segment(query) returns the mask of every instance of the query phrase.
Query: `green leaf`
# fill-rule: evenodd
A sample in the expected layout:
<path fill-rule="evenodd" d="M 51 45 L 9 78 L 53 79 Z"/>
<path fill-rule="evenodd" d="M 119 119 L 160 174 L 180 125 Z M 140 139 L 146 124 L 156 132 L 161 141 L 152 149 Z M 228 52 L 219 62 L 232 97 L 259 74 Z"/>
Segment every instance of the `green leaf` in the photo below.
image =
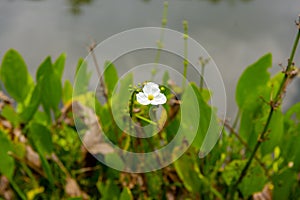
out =
<path fill-rule="evenodd" d="M 72 83 L 68 80 L 66 80 L 64 84 L 63 92 L 62 97 L 64 105 L 65 104 L 72 99 L 72 95 L 73 91 Z"/>
<path fill-rule="evenodd" d="M 174 162 L 174 165 L 177 173 L 181 180 L 182 180 L 185 187 L 188 191 L 193 193 L 197 193 L 201 192 L 201 184 L 202 186 L 201 179 L 198 177 L 201 177 L 201 175 L 198 167 L 195 161 L 191 157 L 184 154 L 180 159 Z"/>
<path fill-rule="evenodd" d="M 45 61 L 41 64 L 37 72 L 37 76 L 38 84 L 40 85 L 42 93 L 41 97 L 45 111 L 50 115 L 50 109 L 52 109 L 55 113 L 59 112 L 59 107 L 58 107 L 61 100 L 62 94 L 62 89 L 61 80 L 59 76 L 54 69 L 52 65 L 50 57 L 47 57 Z"/>
<path fill-rule="evenodd" d="M 246 161 L 242 160 L 235 160 L 226 165 L 222 174 L 222 176 L 226 184 L 226 185 L 230 186 L 233 182 L 234 181 L 236 181 L 246 163 Z"/>
<path fill-rule="evenodd" d="M 74 87 L 73 97 L 83 94 L 85 94 L 88 90 L 88 88 L 90 80 L 92 73 L 88 71 L 88 67 L 86 62 L 82 59 L 79 59 L 76 70 L 75 84 Z"/>
<path fill-rule="evenodd" d="M 291 199 L 290 195 L 291 193 L 292 185 L 297 183 L 297 175 L 292 169 L 288 169 L 278 174 L 276 174 L 272 177 L 274 186 L 273 194 L 274 200 Z"/>
<path fill-rule="evenodd" d="M 118 74 L 116 69 L 113 63 L 112 63 L 108 61 L 105 64 L 104 79 L 108 94 L 108 97 L 111 98 L 113 92 L 118 81 Z"/>
<path fill-rule="evenodd" d="M 236 100 L 238 105 L 240 109 L 247 109 L 245 108 L 251 109 L 253 105 L 257 104 L 257 100 L 259 100 L 259 97 L 262 96 L 264 97 L 264 91 L 270 78 L 270 74 L 267 70 L 272 66 L 272 55 L 270 54 L 266 54 L 253 64 L 248 67 L 247 68 L 243 73 L 240 78 L 237 85 L 236 92 Z"/>
<path fill-rule="evenodd" d="M 39 149 L 38 150 L 39 158 L 40 158 L 42 166 L 45 172 L 49 182 L 50 187 L 53 188 L 54 186 L 54 178 L 53 174 L 51 170 L 51 168 L 45 156 L 41 153 Z"/>
<path fill-rule="evenodd" d="M 161 189 L 163 185 L 163 176 L 162 171 L 157 171 L 153 172 L 150 172 L 145 174 L 147 181 L 147 189 L 150 196 L 150 197 L 155 198 L 161 197 L 162 191 Z"/>
<path fill-rule="evenodd" d="M 269 129 L 270 131 L 267 137 L 269 139 L 262 143 L 261 148 L 262 155 L 267 155 L 265 154 L 273 152 L 273 150 L 280 142 L 284 133 L 284 121 L 282 112 L 278 109 L 273 112 L 273 115 L 271 121 L 269 125 Z"/>
<path fill-rule="evenodd" d="M 63 74 L 65 65 L 66 58 L 66 54 L 64 53 L 60 55 L 54 63 L 53 65 L 60 79 L 62 79 Z"/>
<path fill-rule="evenodd" d="M 46 174 L 51 187 L 55 186 L 54 185 L 54 178 L 52 173 L 51 168 L 46 158 L 46 155 L 52 154 L 53 150 L 53 145 L 52 140 L 51 133 L 48 129 L 48 128 L 40 124 L 35 123 L 31 123 L 29 129 L 29 138 L 31 142 L 37 151 L 39 155 L 41 162 L 43 168 Z"/>
<path fill-rule="evenodd" d="M 16 51 L 12 49 L 5 54 L 3 59 L 0 73 L 1 79 L 7 91 L 13 99 L 14 99 L 18 102 L 23 103 L 25 100 L 29 92 L 31 87 L 32 79 L 29 73 L 28 72 L 27 67 L 23 59 L 20 54 Z"/>
<path fill-rule="evenodd" d="M 5 134 L 1 129 L 0 132 L 0 147 L 1 145 L 0 154 L 0 173 L 4 174 L 9 180 L 11 180 L 14 172 L 15 166 L 14 160 L 10 155 L 9 157 L 8 152 L 13 152 L 13 146 L 10 140 L 8 139 L 7 134 Z"/>
<path fill-rule="evenodd" d="M 122 192 L 120 196 L 120 200 L 133 200 L 133 197 L 131 192 L 129 188 L 125 187 Z"/>
<path fill-rule="evenodd" d="M 190 107 L 186 109 L 190 112 L 186 113 L 187 117 L 182 115 L 184 122 L 187 118 L 188 121 L 195 121 L 198 117 L 193 116 L 192 113 L 194 113 L 199 112 L 200 118 L 199 122 L 198 123 L 198 128 L 196 129 L 197 133 L 192 145 L 198 148 L 200 148 L 200 153 L 204 155 L 205 154 L 211 150 L 216 143 L 220 135 L 220 127 L 218 123 L 218 119 L 215 111 L 211 106 L 207 104 L 206 99 L 204 99 L 200 92 L 198 88 L 195 84 L 191 84 L 192 90 L 194 91 L 192 91 L 196 96 L 196 102 L 193 102 L 191 97 L 187 97 L 185 96 L 186 94 L 183 95 L 183 100 L 188 98 L 187 106 L 189 106 Z M 182 110 L 185 109 L 183 101 Z M 198 106 L 198 110 L 197 108 L 193 108 L 193 106 Z M 187 93 L 188 89 L 187 91 L 184 93 Z"/>
<path fill-rule="evenodd" d="M 20 121 L 19 115 L 17 114 L 13 108 L 14 107 L 9 106 L 5 106 L 2 111 L 1 113 L 1 117 L 2 116 L 8 120 L 9 121 L 13 123 L 14 127 L 17 127 L 19 125 Z"/>
<path fill-rule="evenodd" d="M 122 169 L 124 167 L 124 163 L 121 157 L 116 153 L 108 153 L 110 154 L 106 154 L 105 157 L 105 163 L 109 166 L 117 166 Z"/>
<path fill-rule="evenodd" d="M 36 85 L 31 95 L 31 97 L 29 103 L 24 109 L 20 115 L 21 119 L 25 121 L 26 122 L 30 121 L 33 117 L 36 112 L 37 111 L 41 101 L 41 88 L 39 83 L 38 85 Z"/>
<path fill-rule="evenodd" d="M 102 181 L 97 182 L 97 188 L 101 195 L 101 200 L 118 200 L 120 195 L 120 190 L 118 186 L 114 183 L 112 179 L 109 179 L 105 182 L 100 182 Z"/>
<path fill-rule="evenodd" d="M 239 188 L 244 196 L 245 197 L 247 197 L 256 192 L 262 191 L 263 188 L 267 182 L 267 179 L 262 168 L 258 164 L 250 168 L 249 169 L 246 176 L 245 176 L 243 180 L 239 186 Z"/>
<path fill-rule="evenodd" d="M 44 155 L 50 155 L 53 151 L 53 145 L 52 140 L 51 133 L 48 128 L 43 125 L 37 123 L 33 123 L 30 125 L 29 136 L 32 142 L 39 152 L 40 152 Z"/>
<path fill-rule="evenodd" d="M 245 197 L 249 196 L 255 192 L 261 191 L 264 186 L 266 183 L 267 179 L 265 176 L 263 169 L 256 162 L 256 165 L 252 165 L 247 172 L 247 173 L 243 179 L 239 186 L 239 188 L 244 196 Z M 239 176 L 247 161 L 245 160 L 235 160 L 225 166 L 222 176 L 225 181 L 225 183 L 229 186 L 238 179 Z"/>

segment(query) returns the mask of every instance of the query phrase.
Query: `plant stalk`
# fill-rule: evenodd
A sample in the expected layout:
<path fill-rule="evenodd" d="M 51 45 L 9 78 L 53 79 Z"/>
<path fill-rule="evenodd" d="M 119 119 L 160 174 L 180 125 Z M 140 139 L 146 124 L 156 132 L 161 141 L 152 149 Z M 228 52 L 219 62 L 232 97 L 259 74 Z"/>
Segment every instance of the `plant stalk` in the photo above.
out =
<path fill-rule="evenodd" d="M 279 89 L 277 93 L 273 102 L 271 100 L 270 105 L 270 109 L 267 121 L 264 127 L 250 156 L 248 160 L 239 177 L 232 187 L 229 194 L 229 198 L 227 199 L 231 199 L 234 198 L 234 195 L 237 189 L 239 184 L 240 184 L 247 173 L 248 170 L 261 144 L 264 140 L 266 135 L 268 132 L 268 128 L 275 110 L 281 103 L 287 84 L 288 79 L 289 81 L 291 68 L 292 67 L 295 54 L 299 42 L 300 36 L 300 27 L 298 23 L 298 31 L 288 62 L 288 64 L 284 72 L 286 74 L 285 75 L 282 81 Z M 299 20 L 300 22 L 300 18 L 299 16 Z"/>

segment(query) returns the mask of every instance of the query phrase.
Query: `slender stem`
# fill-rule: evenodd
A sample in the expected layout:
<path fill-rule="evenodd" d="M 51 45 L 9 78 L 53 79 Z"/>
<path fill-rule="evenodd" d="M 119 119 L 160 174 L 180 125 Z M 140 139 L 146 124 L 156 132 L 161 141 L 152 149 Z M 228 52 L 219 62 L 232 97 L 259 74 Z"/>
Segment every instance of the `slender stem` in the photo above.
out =
<path fill-rule="evenodd" d="M 237 189 L 239 184 L 240 184 L 247 173 L 248 170 L 252 162 L 252 161 L 256 154 L 261 144 L 264 140 L 266 135 L 268 132 L 268 128 L 275 110 L 281 103 L 282 98 L 285 91 L 286 84 L 289 78 L 290 78 L 290 74 L 289 74 L 293 61 L 298 44 L 300 37 L 300 25 L 298 28 L 298 33 L 295 40 L 288 63 L 288 64 L 285 71 L 285 75 L 281 83 L 281 85 L 275 97 L 275 98 L 274 102 L 270 102 L 270 109 L 266 124 L 265 125 L 262 132 L 261 133 L 254 148 L 252 153 L 249 158 L 238 179 L 237 180 L 234 184 L 230 191 L 230 194 L 229 199 L 233 198 L 234 194 Z"/>
<path fill-rule="evenodd" d="M 162 19 L 161 25 L 162 29 L 160 34 L 160 38 L 157 42 L 158 49 L 157 50 L 155 59 L 155 63 L 158 63 L 160 59 L 161 52 L 162 46 L 163 48 L 164 32 L 164 28 L 166 27 L 167 23 L 168 7 L 168 3 L 166 0 L 164 3 L 164 7 Z"/>
<path fill-rule="evenodd" d="M 135 115 L 136 117 L 146 122 L 156 126 L 157 124 L 157 123 L 144 117 L 139 115 Z"/>
<path fill-rule="evenodd" d="M 183 60 L 184 70 L 183 75 L 182 88 L 184 88 L 186 83 L 187 72 L 188 64 L 188 37 L 189 37 L 188 34 L 188 23 L 187 21 L 183 21 L 184 34 L 183 39 L 184 37 L 184 62 Z"/>
<path fill-rule="evenodd" d="M 231 127 L 230 124 L 228 124 L 225 120 L 224 125 L 228 130 L 229 130 L 231 134 L 233 134 L 246 149 L 250 152 L 254 151 L 249 147 L 249 146 L 234 129 L 234 127 Z M 267 177 L 270 178 L 268 174 L 268 171 L 266 167 L 260 159 L 255 155 L 254 158 L 264 170 Z"/>
<path fill-rule="evenodd" d="M 235 129 L 237 125 L 242 113 L 240 109 L 239 109 L 237 113 L 234 121 L 232 126 L 233 130 Z"/>
<path fill-rule="evenodd" d="M 201 63 L 201 68 L 200 83 L 200 90 L 202 90 L 204 86 L 204 77 L 205 69 L 205 65 L 202 65 Z"/>
<path fill-rule="evenodd" d="M 100 85 L 102 89 L 103 93 L 103 95 L 105 98 L 106 99 L 108 108 L 112 122 L 113 126 L 114 133 L 116 137 L 117 139 L 118 137 L 118 132 L 119 132 L 117 128 L 116 123 L 114 120 L 114 119 L 111 107 L 111 99 L 109 98 L 107 88 L 103 79 L 103 77 L 101 73 L 100 67 L 97 61 L 97 59 L 94 51 L 95 47 L 95 44 L 92 44 L 89 49 L 90 54 L 91 53 L 93 60 L 94 63 L 97 71 L 98 77 L 100 81 Z M 107 67 L 106 65 L 105 67 Z"/>
<path fill-rule="evenodd" d="M 95 44 L 93 44 L 89 47 L 89 51 L 91 54 L 93 59 L 93 63 L 94 62 L 98 77 L 99 77 L 100 83 L 103 93 L 104 96 L 107 100 L 108 98 L 108 96 L 107 89 L 104 82 L 101 72 L 99 64 L 98 64 L 96 56 L 94 52 Z"/>
<path fill-rule="evenodd" d="M 205 59 L 202 57 L 200 57 L 199 60 L 199 62 L 201 66 L 201 71 L 200 80 L 200 84 L 199 86 L 201 91 L 203 89 L 204 85 L 205 68 L 210 59 L 209 58 Z"/>

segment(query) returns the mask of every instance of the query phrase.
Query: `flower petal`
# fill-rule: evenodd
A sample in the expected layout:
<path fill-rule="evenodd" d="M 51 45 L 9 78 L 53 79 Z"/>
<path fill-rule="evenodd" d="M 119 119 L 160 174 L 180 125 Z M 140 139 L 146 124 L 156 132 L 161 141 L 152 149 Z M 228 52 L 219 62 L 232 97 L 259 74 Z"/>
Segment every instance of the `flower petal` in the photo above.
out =
<path fill-rule="evenodd" d="M 141 92 L 140 91 L 137 95 L 136 93 L 136 97 L 138 102 L 139 103 L 143 105 L 149 105 L 151 102 L 145 94 Z"/>
<path fill-rule="evenodd" d="M 160 93 L 158 95 L 154 97 L 154 98 L 151 102 L 152 106 L 153 105 L 165 104 L 167 100 L 166 96 L 164 94 Z"/>
<path fill-rule="evenodd" d="M 150 82 L 146 83 L 146 84 L 143 89 L 143 92 L 148 96 L 150 94 L 154 96 L 158 95 L 160 91 L 159 87 L 156 83 Z"/>

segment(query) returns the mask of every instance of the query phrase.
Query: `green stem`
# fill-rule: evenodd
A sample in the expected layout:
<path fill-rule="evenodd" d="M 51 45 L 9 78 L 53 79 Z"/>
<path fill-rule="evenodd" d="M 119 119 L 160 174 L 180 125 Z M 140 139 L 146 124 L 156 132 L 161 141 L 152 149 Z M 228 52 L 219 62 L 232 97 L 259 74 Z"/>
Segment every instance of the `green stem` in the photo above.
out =
<path fill-rule="evenodd" d="M 252 161 L 256 154 L 262 142 L 263 142 L 268 131 L 268 128 L 272 118 L 274 112 L 277 106 L 281 103 L 282 95 L 284 92 L 286 83 L 289 77 L 289 72 L 293 63 L 294 58 L 300 37 L 300 27 L 299 25 L 298 32 L 291 53 L 286 70 L 285 71 L 285 75 L 282 81 L 279 89 L 275 97 L 275 101 L 270 103 L 270 109 L 266 124 L 265 125 L 262 132 L 261 133 L 253 150 L 248 160 L 239 177 L 233 186 L 230 191 L 229 198 L 230 199 L 232 199 L 237 189 L 239 184 L 240 184 L 247 173 L 248 170 L 252 162 Z"/>
<path fill-rule="evenodd" d="M 26 196 L 19 187 L 14 181 L 14 180 L 11 179 L 10 182 L 11 185 L 14 190 L 15 190 L 18 195 L 22 200 L 26 200 L 27 199 Z"/>
<path fill-rule="evenodd" d="M 164 38 L 164 28 L 166 27 L 167 23 L 168 7 L 168 3 L 166 0 L 164 3 L 164 7 L 162 19 L 162 23 L 161 25 L 162 29 L 160 34 L 160 38 L 157 45 L 158 45 L 157 53 L 156 54 L 155 63 L 158 63 L 160 59 L 161 50 L 163 45 L 162 45 Z"/>
<path fill-rule="evenodd" d="M 157 124 L 157 123 L 144 117 L 139 115 L 135 115 L 136 117 L 146 122 L 156 126 Z"/>
<path fill-rule="evenodd" d="M 188 63 L 188 58 L 187 60 L 188 54 L 188 23 L 187 21 L 183 21 L 184 34 L 183 39 L 184 37 L 184 60 L 183 62 L 184 66 L 183 79 L 182 86 L 184 89 L 186 82 L 187 73 Z"/>
<path fill-rule="evenodd" d="M 204 86 L 204 77 L 205 69 L 205 65 L 201 65 L 201 69 L 200 82 L 200 90 L 202 90 Z"/>

